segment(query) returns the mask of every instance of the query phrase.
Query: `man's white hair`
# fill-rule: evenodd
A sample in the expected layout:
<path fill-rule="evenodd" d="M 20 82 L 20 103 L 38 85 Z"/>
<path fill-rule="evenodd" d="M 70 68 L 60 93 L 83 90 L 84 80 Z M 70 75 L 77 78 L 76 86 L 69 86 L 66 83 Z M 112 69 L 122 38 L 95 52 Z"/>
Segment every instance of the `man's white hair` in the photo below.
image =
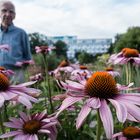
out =
<path fill-rule="evenodd" d="M 15 5 L 11 2 L 13 1 L 7 0 L 1 0 L 0 3 L 0 8 L 1 10 L 1 6 L 5 4 L 10 4 L 13 8 L 14 12 L 15 10 Z"/>

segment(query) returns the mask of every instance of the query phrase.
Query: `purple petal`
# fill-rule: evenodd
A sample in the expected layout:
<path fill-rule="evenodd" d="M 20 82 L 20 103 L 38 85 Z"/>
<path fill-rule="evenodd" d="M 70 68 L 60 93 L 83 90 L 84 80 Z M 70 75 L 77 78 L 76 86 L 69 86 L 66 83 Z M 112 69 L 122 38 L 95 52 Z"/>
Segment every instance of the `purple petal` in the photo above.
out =
<path fill-rule="evenodd" d="M 19 119 L 12 117 L 8 119 L 14 123 L 14 124 L 22 127 L 22 126 L 24 123 L 22 119 Z"/>
<path fill-rule="evenodd" d="M 28 140 L 38 140 L 38 138 L 36 134 L 32 135 L 31 134 Z"/>
<path fill-rule="evenodd" d="M 133 116 L 128 113 L 127 119 L 131 121 L 138 122 L 138 120 L 136 120 Z"/>
<path fill-rule="evenodd" d="M 49 134 L 51 133 L 49 130 L 43 129 L 41 129 L 37 132 Z"/>
<path fill-rule="evenodd" d="M 32 105 L 30 101 L 26 98 L 22 96 L 19 96 L 18 98 L 18 102 L 22 103 L 24 105 L 29 109 L 32 108 Z"/>
<path fill-rule="evenodd" d="M 96 109 L 100 107 L 101 105 L 100 99 L 98 98 L 91 98 L 87 100 L 87 106 L 92 107 L 94 109 Z"/>
<path fill-rule="evenodd" d="M 116 109 L 116 111 L 117 117 L 120 122 L 125 122 L 125 121 L 127 117 L 127 108 L 122 104 L 117 101 L 116 101 L 112 99 L 108 99 Z"/>
<path fill-rule="evenodd" d="M 123 133 L 121 132 L 114 134 L 113 137 L 114 138 L 118 137 L 123 136 Z"/>
<path fill-rule="evenodd" d="M 120 102 L 126 106 L 127 108 L 128 113 L 133 116 L 136 120 L 140 121 L 140 114 L 139 111 L 140 113 L 140 108 L 137 106 L 133 104 L 128 101 L 124 101 L 123 99 L 123 101 L 119 100 L 119 102 Z"/>
<path fill-rule="evenodd" d="M 2 107 L 4 103 L 4 99 L 2 95 L 0 95 L 0 107 Z"/>
<path fill-rule="evenodd" d="M 1 92 L 0 95 L 1 93 L 0 97 L 1 99 L 1 94 L 3 96 L 5 100 L 9 100 L 17 96 L 17 95 L 8 91 L 4 92 Z"/>
<path fill-rule="evenodd" d="M 33 102 L 38 102 L 38 100 L 30 95 L 27 94 L 31 92 L 27 91 L 24 90 L 24 91 L 11 90 L 11 92 L 15 93 L 15 94 L 23 96 L 29 100 L 31 100 Z"/>
<path fill-rule="evenodd" d="M 90 113 L 91 109 L 90 107 L 89 107 L 85 104 L 82 108 L 79 114 L 78 113 L 78 117 L 76 121 L 76 128 L 79 129 L 88 115 Z"/>
<path fill-rule="evenodd" d="M 22 131 L 12 131 L 7 133 L 6 133 L 0 136 L 0 138 L 5 138 L 12 137 L 17 135 L 22 134 Z"/>
<path fill-rule="evenodd" d="M 101 103 L 101 107 L 99 109 L 100 116 L 103 124 L 106 135 L 108 139 L 111 139 L 113 134 L 113 120 L 112 115 L 110 109 L 105 100 L 102 100 Z"/>
<path fill-rule="evenodd" d="M 23 121 L 26 122 L 30 119 L 29 118 L 24 112 L 19 112 L 19 114 Z"/>
<path fill-rule="evenodd" d="M 124 101 L 128 102 L 127 101 L 133 104 L 140 105 L 140 95 L 138 92 L 139 95 L 135 94 L 136 93 L 132 94 L 128 93 L 130 94 L 122 94 L 117 98 L 123 102 Z"/>
<path fill-rule="evenodd" d="M 68 97 L 63 101 L 61 106 L 57 114 L 55 115 L 57 116 L 64 110 L 75 103 L 83 99 L 81 98 L 83 97 L 77 97 L 79 98 L 75 97 L 72 97 L 70 96 Z"/>
<path fill-rule="evenodd" d="M 11 128 L 22 128 L 22 125 L 19 125 L 12 122 L 5 122 L 4 125 Z"/>
<path fill-rule="evenodd" d="M 47 128 L 53 126 L 57 124 L 57 122 L 51 122 L 47 124 L 42 127 L 43 128 Z"/>

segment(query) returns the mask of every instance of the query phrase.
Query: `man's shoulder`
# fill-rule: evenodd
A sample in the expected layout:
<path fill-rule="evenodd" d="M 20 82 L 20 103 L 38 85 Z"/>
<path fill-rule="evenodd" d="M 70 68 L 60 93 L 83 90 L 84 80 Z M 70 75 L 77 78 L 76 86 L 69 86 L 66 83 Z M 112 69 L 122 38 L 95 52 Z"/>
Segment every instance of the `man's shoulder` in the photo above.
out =
<path fill-rule="evenodd" d="M 25 34 L 27 34 L 25 30 L 19 27 L 15 26 L 13 26 L 13 29 L 17 31 L 18 32 Z"/>

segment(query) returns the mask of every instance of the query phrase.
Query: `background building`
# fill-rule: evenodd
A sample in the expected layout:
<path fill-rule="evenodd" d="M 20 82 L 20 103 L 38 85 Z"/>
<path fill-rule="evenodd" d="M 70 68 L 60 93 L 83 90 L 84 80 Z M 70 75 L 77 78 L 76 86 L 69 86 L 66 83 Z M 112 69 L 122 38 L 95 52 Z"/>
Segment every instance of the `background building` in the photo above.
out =
<path fill-rule="evenodd" d="M 52 37 L 48 37 L 48 39 L 55 43 L 59 40 L 60 40 L 66 43 L 68 48 L 67 54 L 68 58 L 73 58 L 75 57 L 75 53 L 78 52 L 84 51 L 93 55 L 105 53 L 107 52 L 109 48 L 111 43 L 112 43 L 112 39 L 108 38 L 102 39 L 78 39 L 77 36 L 56 36 Z"/>

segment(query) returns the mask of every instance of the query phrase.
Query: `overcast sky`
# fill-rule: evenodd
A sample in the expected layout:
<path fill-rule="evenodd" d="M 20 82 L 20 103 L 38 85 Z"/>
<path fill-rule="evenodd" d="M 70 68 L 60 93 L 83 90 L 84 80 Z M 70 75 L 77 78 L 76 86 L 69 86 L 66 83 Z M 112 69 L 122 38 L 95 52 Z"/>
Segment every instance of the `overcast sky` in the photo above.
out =
<path fill-rule="evenodd" d="M 27 33 L 39 32 L 48 36 L 71 35 L 75 35 L 79 38 L 114 38 L 117 33 L 122 33 L 126 32 L 129 27 L 136 26 L 140 26 L 140 0 L 12 0 L 16 7 L 16 13 L 17 11 L 16 19 L 13 21 L 16 25 L 25 29 Z"/>

